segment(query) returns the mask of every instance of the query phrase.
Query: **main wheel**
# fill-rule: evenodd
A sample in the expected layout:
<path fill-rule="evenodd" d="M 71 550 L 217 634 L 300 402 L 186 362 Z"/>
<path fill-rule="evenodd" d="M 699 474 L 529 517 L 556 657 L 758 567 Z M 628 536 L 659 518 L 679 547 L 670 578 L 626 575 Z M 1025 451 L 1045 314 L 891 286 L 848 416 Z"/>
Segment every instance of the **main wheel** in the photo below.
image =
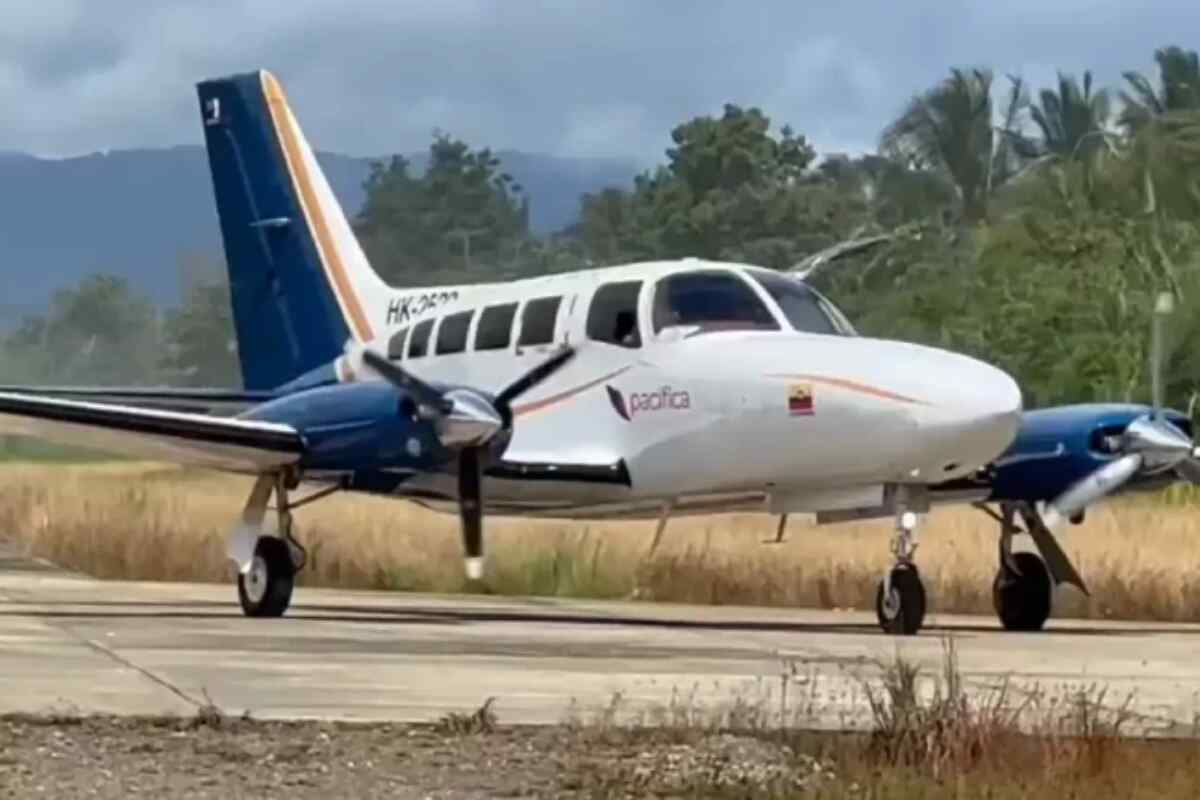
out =
<path fill-rule="evenodd" d="M 893 568 L 890 577 L 890 590 L 885 598 L 885 583 L 881 580 L 877 590 L 876 607 L 878 619 L 883 632 L 898 635 L 915 635 L 921 629 L 926 611 L 926 596 L 924 587 L 916 566 L 912 564 L 900 564 Z"/>
<path fill-rule="evenodd" d="M 1053 581 L 1046 565 L 1039 555 L 1029 552 L 1019 552 L 1012 555 L 1019 575 L 1005 564 L 998 571 L 993 584 L 993 601 L 996 612 L 1004 628 L 1011 631 L 1040 631 L 1052 613 Z"/>
<path fill-rule="evenodd" d="M 238 575 L 238 588 L 239 598 L 244 614 L 249 617 L 281 617 L 289 606 L 294 586 L 295 567 L 289 546 L 283 539 L 263 536 L 258 539 L 250 569 L 247 573 Z"/>

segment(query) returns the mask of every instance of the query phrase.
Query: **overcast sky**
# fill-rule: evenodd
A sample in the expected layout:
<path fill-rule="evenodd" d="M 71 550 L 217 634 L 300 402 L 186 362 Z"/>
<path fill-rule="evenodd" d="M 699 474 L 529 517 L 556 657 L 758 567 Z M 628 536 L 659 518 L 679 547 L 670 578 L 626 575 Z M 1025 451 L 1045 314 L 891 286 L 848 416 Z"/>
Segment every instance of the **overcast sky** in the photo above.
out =
<path fill-rule="evenodd" d="M 565 155 L 631 157 L 647 164 L 659 160 L 673 125 L 694 115 L 718 112 L 725 101 L 761 105 L 778 123 L 789 122 L 825 152 L 873 150 L 879 131 L 912 94 L 940 79 L 951 65 L 984 65 L 1046 85 L 1058 69 L 1075 72 L 1091 68 L 1102 83 L 1117 84 L 1123 69 L 1151 69 L 1154 48 L 1173 43 L 1200 48 L 1200 3 L 1195 0 L 941 0 L 792 0 L 785 2 L 702 0 L 599 0 L 578 3 L 519 0 L 0 0 L 0 149 L 64 156 L 106 149 L 201 142 L 193 84 L 203 78 L 266 67 L 278 74 L 309 137 L 317 148 L 364 156 L 425 149 L 432 129 L 442 128 L 475 144 Z"/>

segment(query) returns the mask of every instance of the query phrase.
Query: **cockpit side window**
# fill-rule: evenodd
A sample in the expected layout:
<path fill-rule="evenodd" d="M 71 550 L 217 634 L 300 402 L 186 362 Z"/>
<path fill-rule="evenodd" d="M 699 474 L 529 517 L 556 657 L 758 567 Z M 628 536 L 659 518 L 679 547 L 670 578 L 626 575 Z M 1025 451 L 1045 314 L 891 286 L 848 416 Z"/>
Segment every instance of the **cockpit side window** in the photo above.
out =
<path fill-rule="evenodd" d="M 797 331 L 829 335 L 856 335 L 853 329 L 845 320 L 821 295 L 801 281 L 776 273 L 763 270 L 750 270 L 749 275 L 763 287 L 780 307 L 791 326 Z"/>
<path fill-rule="evenodd" d="M 638 318 L 638 300 L 642 285 L 642 281 L 626 281 L 606 284 L 598 288 L 591 301 L 586 324 L 586 332 L 589 339 L 632 349 L 642 347 Z"/>
<path fill-rule="evenodd" d="M 719 330 L 779 330 L 780 326 L 767 307 L 749 285 L 738 274 L 722 271 L 704 271 L 672 275 L 660 281 L 656 289 L 653 307 L 653 328 L 656 333 L 673 326 L 697 326 L 706 331 Z"/>

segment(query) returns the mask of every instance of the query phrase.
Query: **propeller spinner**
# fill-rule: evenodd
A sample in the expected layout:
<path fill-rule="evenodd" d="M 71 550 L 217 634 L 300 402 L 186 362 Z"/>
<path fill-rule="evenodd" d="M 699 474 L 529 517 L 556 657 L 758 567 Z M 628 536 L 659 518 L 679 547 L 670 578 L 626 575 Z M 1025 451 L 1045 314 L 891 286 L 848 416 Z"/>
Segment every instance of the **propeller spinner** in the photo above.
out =
<path fill-rule="evenodd" d="M 521 377 L 492 397 L 470 388 L 458 388 L 442 391 L 428 384 L 372 350 L 366 349 L 361 354 L 362 362 L 398 389 L 407 393 L 416 403 L 418 416 L 434 423 L 443 445 L 458 450 L 458 476 L 459 506 L 466 572 L 470 580 L 482 578 L 484 561 L 482 480 L 488 445 L 501 433 L 511 431 L 514 418 L 512 403 L 519 397 L 553 376 L 575 356 L 574 348 L 566 347 Z"/>

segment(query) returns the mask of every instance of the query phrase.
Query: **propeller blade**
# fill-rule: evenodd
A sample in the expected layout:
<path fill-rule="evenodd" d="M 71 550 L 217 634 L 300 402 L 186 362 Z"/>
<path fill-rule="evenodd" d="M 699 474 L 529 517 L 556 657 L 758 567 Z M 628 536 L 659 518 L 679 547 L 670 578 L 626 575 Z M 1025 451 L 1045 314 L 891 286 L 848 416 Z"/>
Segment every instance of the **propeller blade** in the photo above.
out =
<path fill-rule="evenodd" d="M 1151 362 L 1150 366 L 1152 382 L 1152 392 L 1153 416 L 1158 419 L 1163 403 L 1163 395 L 1162 372 L 1165 353 L 1164 348 L 1165 330 L 1167 319 L 1173 312 L 1174 302 L 1173 295 L 1167 291 L 1159 294 L 1156 300 L 1152 325 L 1151 350 Z"/>
<path fill-rule="evenodd" d="M 541 364 L 535 367 L 523 376 L 504 389 L 496 396 L 495 405 L 504 413 L 508 413 L 512 401 L 552 376 L 572 359 L 577 352 L 569 346 L 564 348 Z"/>
<path fill-rule="evenodd" d="M 463 449 L 459 456 L 459 500 L 466 573 L 469 580 L 480 580 L 483 574 L 483 540 L 482 465 L 480 449 L 473 447 Z"/>
<path fill-rule="evenodd" d="M 1048 503 L 1042 515 L 1043 521 L 1048 529 L 1053 530 L 1061 526 L 1064 521 L 1084 510 L 1088 506 L 1118 489 L 1140 469 L 1144 461 L 1143 454 L 1133 453 L 1115 460 L 1096 470 L 1071 486 L 1056 498 Z"/>
<path fill-rule="evenodd" d="M 1200 485 L 1200 458 L 1193 454 L 1193 457 L 1181 461 L 1175 467 L 1176 472 L 1180 477 L 1194 485 Z"/>
<path fill-rule="evenodd" d="M 392 362 L 370 349 L 366 349 L 362 354 L 363 363 L 394 386 L 409 393 L 419 406 L 424 406 L 432 409 L 434 414 L 441 416 L 449 413 L 453 404 L 440 392 Z"/>

